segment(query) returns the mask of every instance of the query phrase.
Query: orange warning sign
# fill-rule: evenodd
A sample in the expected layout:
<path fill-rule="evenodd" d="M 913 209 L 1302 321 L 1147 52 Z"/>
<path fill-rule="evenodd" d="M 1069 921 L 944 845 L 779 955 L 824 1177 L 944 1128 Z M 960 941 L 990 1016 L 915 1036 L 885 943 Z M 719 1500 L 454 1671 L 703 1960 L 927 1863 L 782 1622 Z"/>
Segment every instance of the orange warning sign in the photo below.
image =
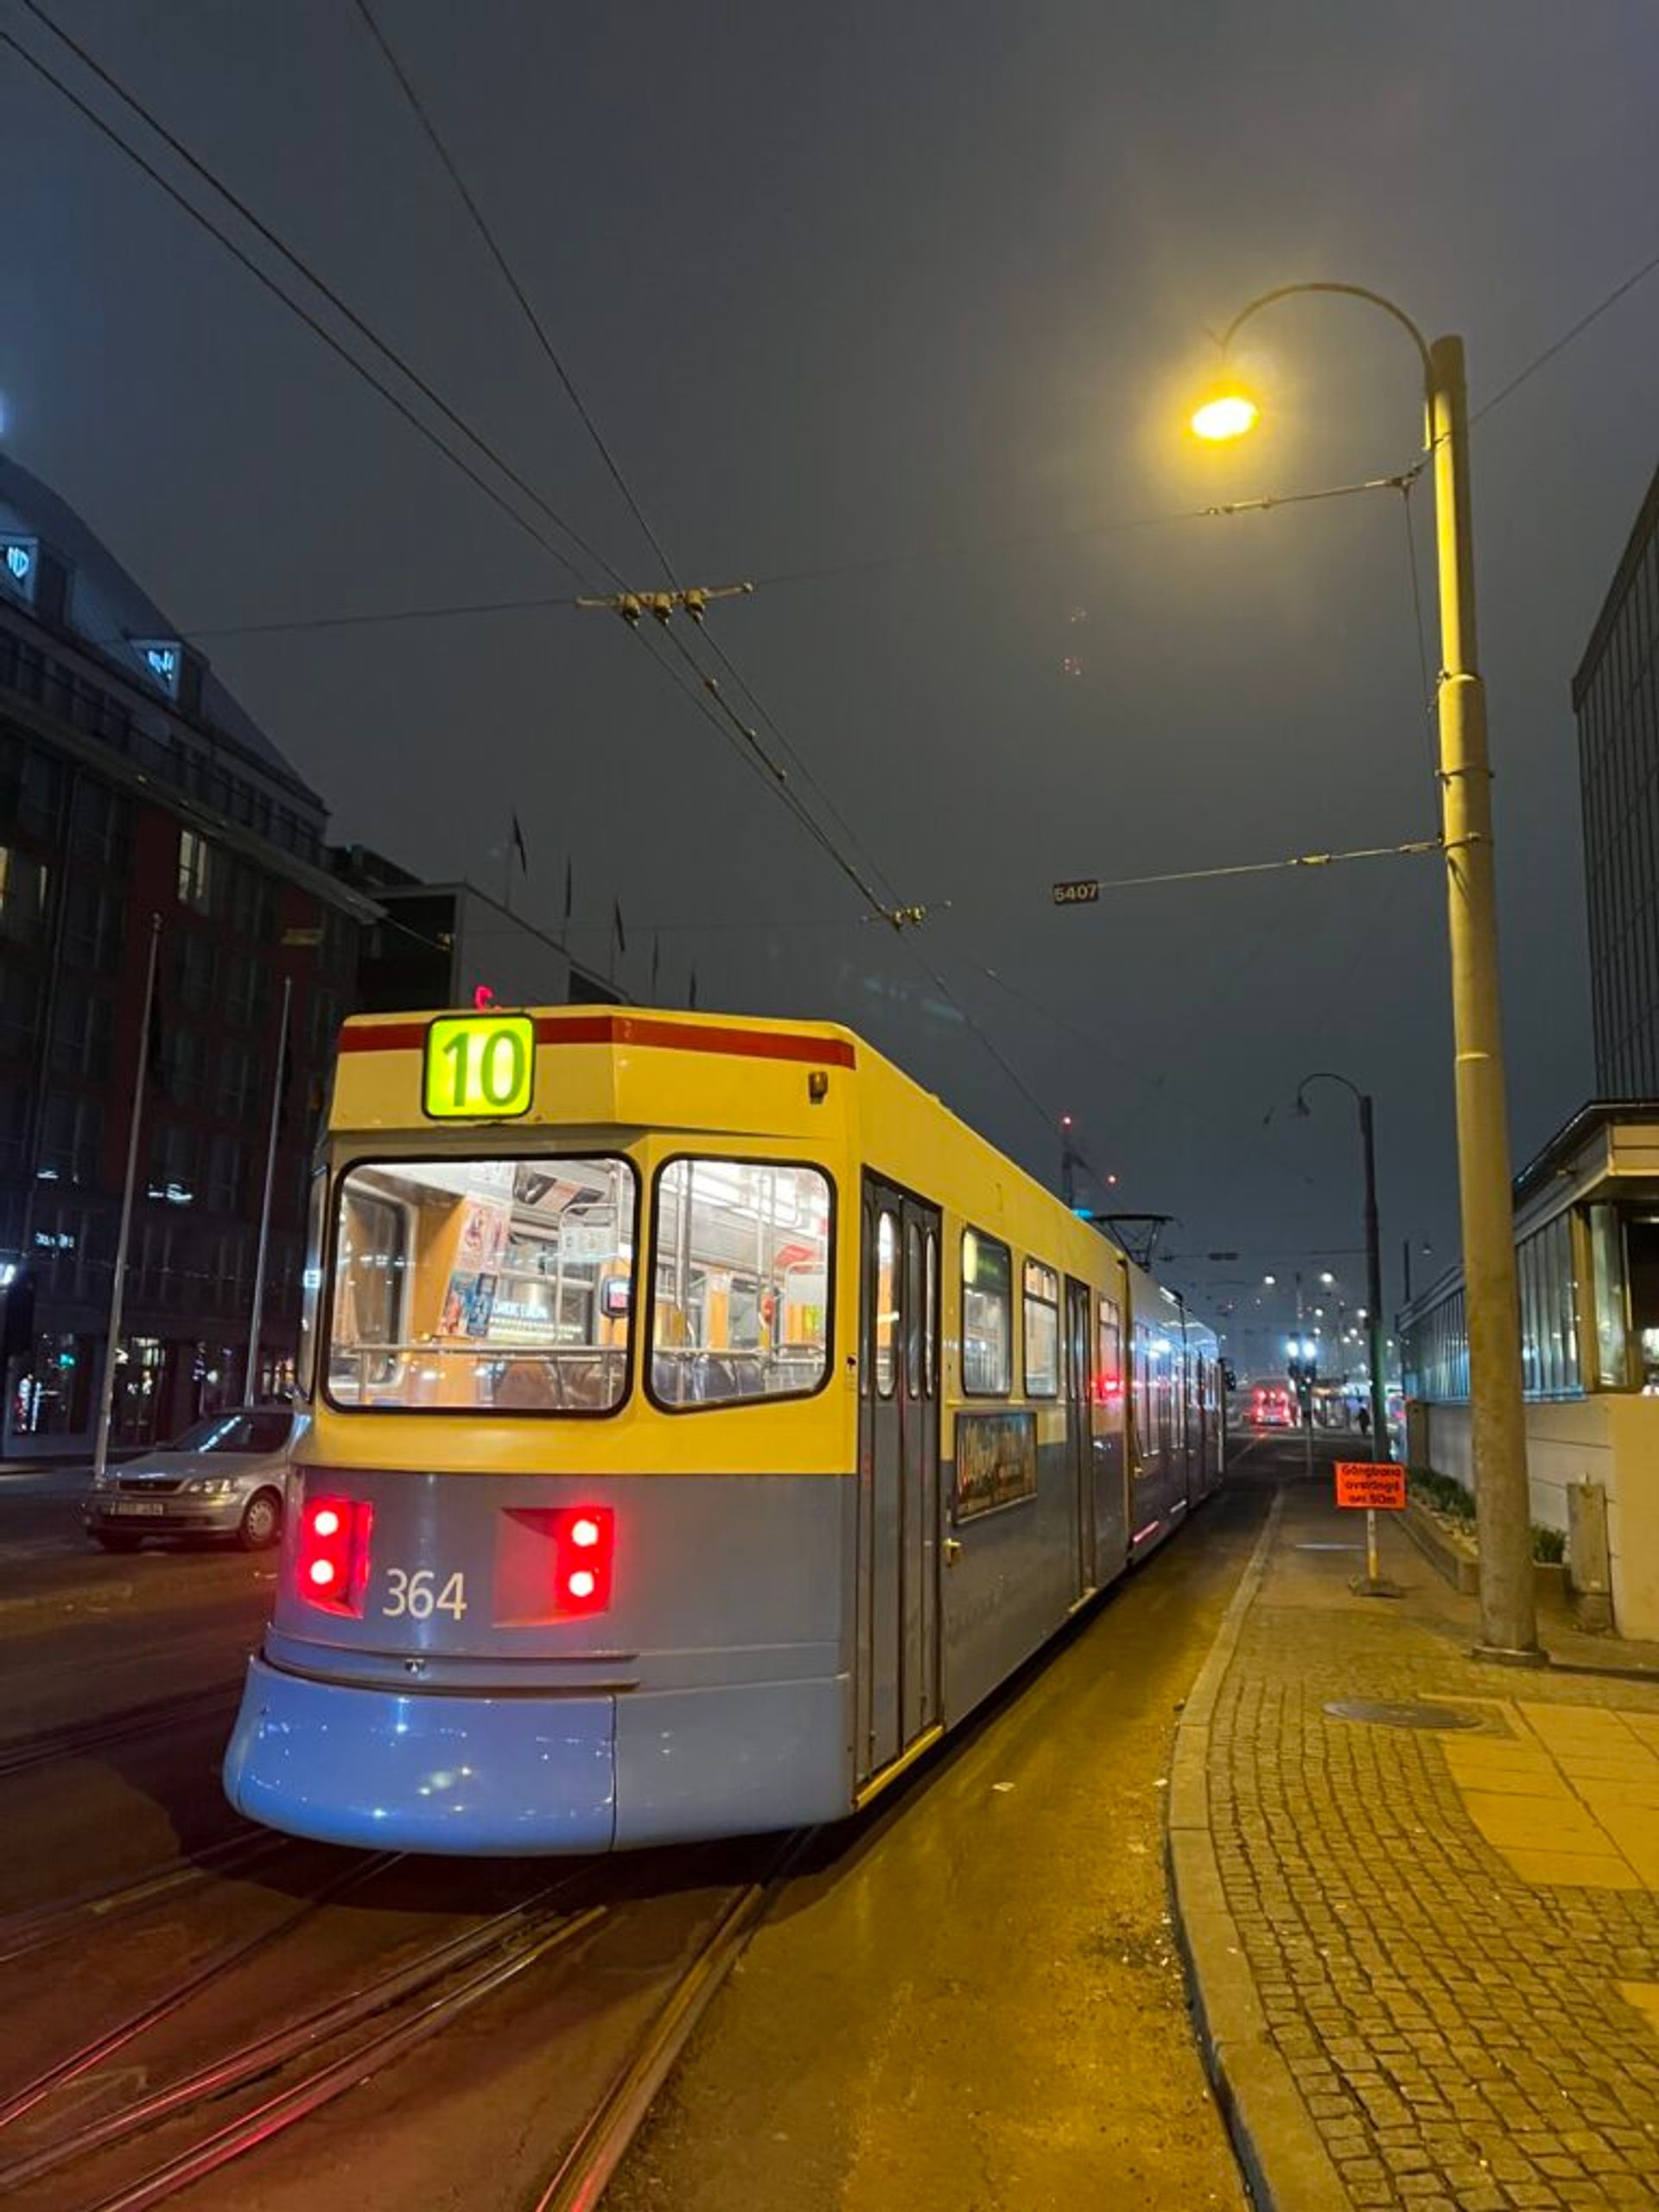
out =
<path fill-rule="evenodd" d="M 1403 1511 L 1407 1504 L 1405 1466 L 1387 1461 L 1336 1464 L 1336 1504 L 1340 1507 Z"/>

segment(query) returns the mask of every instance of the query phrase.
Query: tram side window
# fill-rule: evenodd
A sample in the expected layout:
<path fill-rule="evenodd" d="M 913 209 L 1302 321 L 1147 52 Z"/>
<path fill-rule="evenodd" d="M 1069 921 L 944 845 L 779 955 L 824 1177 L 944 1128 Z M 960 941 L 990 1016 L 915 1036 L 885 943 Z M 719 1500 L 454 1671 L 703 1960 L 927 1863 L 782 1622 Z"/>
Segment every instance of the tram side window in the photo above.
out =
<path fill-rule="evenodd" d="M 340 1185 L 327 1349 L 327 1395 L 348 1411 L 584 1414 L 612 1412 L 626 1395 L 632 1292 L 636 1177 L 626 1159 L 552 1158 L 390 1160 L 353 1166 Z"/>
<path fill-rule="evenodd" d="M 670 1412 L 810 1394 L 821 1387 L 828 1376 L 833 1228 L 832 1190 L 823 1171 L 804 1165 L 698 1157 L 669 1161 L 658 1173 L 655 1206 L 651 1395 Z M 893 1389 L 898 1257 L 893 1221 L 883 1213 L 876 1233 L 887 1241 L 877 1300 L 887 1333 L 885 1376 L 878 1357 L 877 1386 L 886 1393 Z"/>
<path fill-rule="evenodd" d="M 1059 1373 L 1058 1279 L 1055 1270 L 1028 1258 L 1024 1266 L 1024 1330 L 1026 1389 L 1027 1396 L 1054 1397 L 1058 1392 Z"/>
<path fill-rule="evenodd" d="M 1120 1309 L 1115 1301 L 1103 1298 L 1099 1302 L 1098 1329 L 1098 1361 L 1096 1382 L 1096 1402 L 1112 1414 L 1121 1409 L 1123 1394 L 1122 1329 Z"/>
<path fill-rule="evenodd" d="M 1012 1263 L 1008 1246 L 968 1228 L 962 1237 L 963 1319 L 962 1324 L 963 1390 L 967 1395 L 1004 1396 L 1010 1391 L 1012 1376 Z"/>
<path fill-rule="evenodd" d="M 878 1396 L 885 1400 L 893 1396 L 895 1374 L 895 1338 L 898 1319 L 896 1227 L 893 1214 L 883 1209 L 878 1217 L 876 1238 L 876 1274 L 874 1294 L 874 1383 Z"/>
<path fill-rule="evenodd" d="M 1139 1452 L 1141 1459 L 1151 1458 L 1156 1448 L 1152 1411 L 1152 1387 L 1149 1330 L 1141 1323 L 1135 1326 L 1133 1340 L 1135 1431 Z"/>

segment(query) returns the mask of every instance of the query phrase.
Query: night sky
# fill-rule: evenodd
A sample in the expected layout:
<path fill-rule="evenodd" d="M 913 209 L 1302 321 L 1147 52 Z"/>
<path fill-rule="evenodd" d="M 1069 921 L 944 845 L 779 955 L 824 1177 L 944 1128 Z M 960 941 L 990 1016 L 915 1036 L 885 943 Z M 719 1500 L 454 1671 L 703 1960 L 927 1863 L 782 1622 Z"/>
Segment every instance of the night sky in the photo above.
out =
<path fill-rule="evenodd" d="M 1315 276 L 1367 284 L 1466 340 L 1476 410 L 1653 254 L 1659 22 L 1649 0 L 1005 4 L 599 8 L 563 0 L 374 0 L 375 11 L 683 583 L 757 582 L 709 622 L 897 898 L 932 910 L 913 938 L 888 930 L 614 617 L 562 607 L 237 635 L 247 625 L 570 594 L 572 579 L 8 50 L 1 49 L 0 391 L 7 448 L 80 510 L 332 806 L 335 836 L 499 893 L 514 809 L 531 859 L 514 902 L 556 928 L 573 851 L 581 954 L 604 967 L 613 898 L 626 918 L 626 984 L 643 997 L 658 926 L 665 1001 L 696 968 L 702 1005 L 849 1021 L 1051 1183 L 1063 1109 L 1120 1206 L 1175 1214 L 1166 1249 L 1242 1256 L 1168 1269 L 1243 1326 L 1288 1313 L 1249 1303 L 1262 1273 L 1333 1267 L 1357 1302 L 1360 1209 L 1352 1105 L 1325 1086 L 1311 1121 L 1286 1112 L 1300 1075 L 1333 1067 L 1376 1094 L 1391 1304 L 1408 1236 L 1421 1282 L 1457 1249 L 1443 878 L 1436 857 L 1106 894 L 1096 909 L 1054 912 L 1049 884 L 1407 841 L 1439 827 L 1407 550 L 1410 529 L 1433 620 L 1429 486 L 1205 519 L 1203 505 L 1395 474 L 1421 449 L 1419 369 L 1405 334 L 1358 304 L 1294 302 L 1255 322 L 1242 346 L 1270 410 L 1264 429 L 1224 456 L 1195 451 L 1180 426 L 1217 359 L 1208 335 L 1262 289 Z M 54 0 L 54 16 L 234 189 L 631 582 L 664 577 L 351 0 Z M 1482 654 L 1490 691 L 1515 1159 L 1522 1161 L 1592 1090 L 1572 676 L 1656 461 L 1656 275 L 1477 423 L 1473 449 Z M 0 22 L 208 205 L 211 200 L 16 0 Z"/>

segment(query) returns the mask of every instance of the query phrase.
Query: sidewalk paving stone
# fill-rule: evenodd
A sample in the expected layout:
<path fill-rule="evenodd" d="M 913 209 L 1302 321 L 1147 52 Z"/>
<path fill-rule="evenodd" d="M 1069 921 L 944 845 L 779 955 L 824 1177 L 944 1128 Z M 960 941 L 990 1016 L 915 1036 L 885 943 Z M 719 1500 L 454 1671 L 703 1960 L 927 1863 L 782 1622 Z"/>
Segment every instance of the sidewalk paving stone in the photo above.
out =
<path fill-rule="evenodd" d="M 1255 1988 L 1264 2036 L 1282 2061 L 1346 2196 L 1331 2206 L 1448 2206 L 1471 2212 L 1659 2203 L 1659 1684 L 1600 1671 L 1511 1671 L 1473 1661 L 1475 1607 L 1443 1587 L 1403 1536 L 1386 1529 L 1383 1567 L 1407 1591 L 1399 1603 L 1351 1595 L 1352 1556 L 1319 1547 L 1344 1534 L 1326 1478 L 1287 1484 L 1273 1547 L 1208 1714 L 1203 1783 L 1220 1889 Z M 1457 1732 L 1335 1717 L 1327 1706 L 1351 1700 L 1446 1707 L 1476 1724 Z M 1575 1663 L 1612 1668 L 1630 1651 L 1616 1640 L 1560 1637 Z M 1270 2128 L 1253 2145 L 1272 2195 L 1275 2149 Z"/>

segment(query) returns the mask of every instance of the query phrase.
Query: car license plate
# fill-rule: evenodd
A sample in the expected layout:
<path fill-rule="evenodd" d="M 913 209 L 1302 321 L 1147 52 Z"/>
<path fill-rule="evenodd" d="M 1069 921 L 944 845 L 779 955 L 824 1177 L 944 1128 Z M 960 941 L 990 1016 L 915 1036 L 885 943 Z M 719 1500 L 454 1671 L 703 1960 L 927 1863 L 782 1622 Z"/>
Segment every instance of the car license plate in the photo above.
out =
<path fill-rule="evenodd" d="M 117 1516 L 162 1516 L 167 1509 L 162 1501 L 148 1501 L 122 1500 L 113 1502 L 109 1510 Z"/>

